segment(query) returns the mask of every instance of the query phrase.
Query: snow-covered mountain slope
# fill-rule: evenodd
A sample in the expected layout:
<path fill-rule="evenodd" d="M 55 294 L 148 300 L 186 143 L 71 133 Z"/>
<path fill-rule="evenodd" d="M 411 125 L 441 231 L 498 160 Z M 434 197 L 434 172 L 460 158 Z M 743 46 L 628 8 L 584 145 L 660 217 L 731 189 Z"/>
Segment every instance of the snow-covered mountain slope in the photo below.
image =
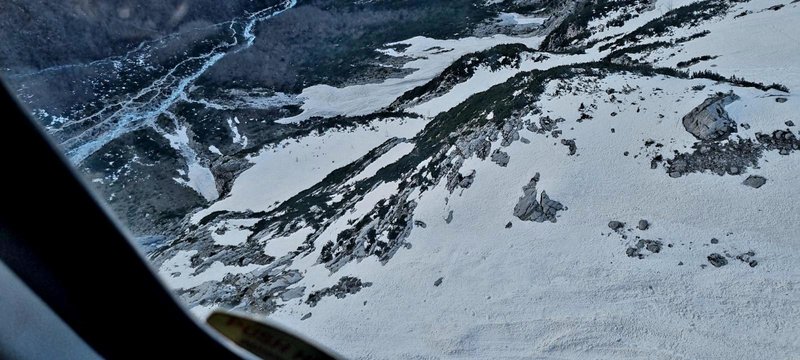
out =
<path fill-rule="evenodd" d="M 188 88 L 174 130 L 161 135 L 171 144 L 192 150 L 199 163 L 210 161 L 209 171 L 218 191 L 183 216 L 175 229 L 176 239 L 151 244 L 150 255 L 164 278 L 200 317 L 216 306 L 256 312 L 304 333 L 350 358 L 375 359 L 462 358 L 723 359 L 751 357 L 789 359 L 800 353 L 800 270 L 795 266 L 800 244 L 797 239 L 800 204 L 798 193 L 800 101 L 793 93 L 800 85 L 800 2 L 788 0 L 609 0 L 585 2 L 492 1 L 479 4 L 486 12 L 465 32 L 446 38 L 417 33 L 404 40 L 388 40 L 373 49 L 374 62 L 392 70 L 390 76 L 355 77 L 353 81 L 320 81 L 287 93 L 255 87 L 219 90 Z M 195 115 L 216 125 L 217 136 L 203 136 L 213 128 L 197 125 Z"/>

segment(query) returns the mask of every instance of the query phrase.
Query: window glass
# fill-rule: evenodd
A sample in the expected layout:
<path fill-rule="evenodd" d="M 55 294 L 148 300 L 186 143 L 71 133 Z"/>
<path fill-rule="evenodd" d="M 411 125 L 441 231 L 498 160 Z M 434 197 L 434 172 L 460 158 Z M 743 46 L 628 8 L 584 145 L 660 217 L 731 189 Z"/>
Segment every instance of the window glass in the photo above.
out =
<path fill-rule="evenodd" d="M 797 272 L 800 157 L 797 152 L 800 102 L 793 94 L 800 86 L 800 2 L 788 0 L 611 0 L 582 2 L 551 0 L 254 0 L 82 1 L 0 1 L 0 76 L 134 237 L 166 283 L 200 319 L 216 308 L 232 309 L 275 320 L 351 358 L 375 359 L 504 358 L 734 358 L 750 352 L 765 358 L 787 358 L 800 353 L 800 289 Z"/>

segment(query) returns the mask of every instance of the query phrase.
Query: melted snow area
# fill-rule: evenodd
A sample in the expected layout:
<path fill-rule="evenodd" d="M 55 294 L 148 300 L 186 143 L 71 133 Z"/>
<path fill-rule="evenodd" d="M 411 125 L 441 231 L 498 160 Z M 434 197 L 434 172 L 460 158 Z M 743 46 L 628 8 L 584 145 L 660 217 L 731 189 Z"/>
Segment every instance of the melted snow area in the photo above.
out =
<path fill-rule="evenodd" d="M 417 71 L 377 83 L 338 88 L 325 85 L 310 86 L 300 94 L 302 112 L 281 122 L 325 121 L 327 117 L 368 115 L 390 108 L 406 114 L 380 117 L 354 129 L 336 129 L 286 141 L 247 158 L 253 165 L 237 177 L 230 193 L 191 216 L 193 226 L 221 248 L 213 253 L 197 244 L 179 245 L 162 260 L 161 274 L 201 316 L 215 306 L 255 310 L 353 359 L 682 359 L 793 358 L 800 354 L 800 226 L 798 133 L 800 101 L 794 94 L 800 87 L 800 2 L 788 0 L 716 1 L 658 0 L 638 11 L 623 7 L 586 23 L 591 36 L 573 41 L 584 53 L 538 51 L 545 36 L 496 36 L 445 40 L 416 37 L 403 42 L 402 50 L 382 49 L 387 55 L 411 57 L 404 67 Z M 468 76 L 436 83 L 447 67 L 470 54 L 489 51 L 504 43 L 528 46 L 475 65 Z M 698 20 L 666 27 L 667 31 L 635 33 L 687 6 L 712 3 L 727 4 L 708 18 L 699 18 L 700 10 L 681 15 Z M 706 128 L 731 118 L 736 128 L 712 139 L 700 139 L 683 124 L 689 113 Z M 219 195 L 208 188 L 201 165 L 183 181 L 211 200 Z M 503 13 L 501 20 L 520 24 L 545 24 L 546 15 Z M 737 98 L 706 114 L 698 107 L 731 92 Z M 172 137 L 178 150 L 186 143 L 180 132 Z M 620 26 L 606 26 L 611 19 L 626 19 Z M 249 295 L 227 296 L 231 287 Z M 426 91 L 403 95 L 427 83 Z M 723 78 L 694 74 L 706 70 Z"/>

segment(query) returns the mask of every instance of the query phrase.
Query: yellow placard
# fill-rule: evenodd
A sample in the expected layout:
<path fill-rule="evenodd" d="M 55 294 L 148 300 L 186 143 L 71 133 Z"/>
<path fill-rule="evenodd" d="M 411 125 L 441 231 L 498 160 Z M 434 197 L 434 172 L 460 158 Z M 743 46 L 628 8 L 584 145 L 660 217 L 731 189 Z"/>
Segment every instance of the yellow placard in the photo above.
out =
<path fill-rule="evenodd" d="M 309 360 L 336 359 L 308 342 L 269 325 L 236 315 L 222 312 L 214 312 L 208 317 L 207 322 L 210 326 L 242 348 L 247 350 L 255 355 L 268 360 Z"/>

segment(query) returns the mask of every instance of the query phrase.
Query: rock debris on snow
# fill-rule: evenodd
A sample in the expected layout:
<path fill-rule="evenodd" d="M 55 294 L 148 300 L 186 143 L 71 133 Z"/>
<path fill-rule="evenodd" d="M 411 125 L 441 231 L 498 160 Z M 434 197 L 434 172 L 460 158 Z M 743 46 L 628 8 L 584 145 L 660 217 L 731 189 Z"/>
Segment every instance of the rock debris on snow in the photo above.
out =
<path fill-rule="evenodd" d="M 708 260 L 713 266 L 718 268 L 727 265 L 728 263 L 727 259 L 724 256 L 717 253 L 713 253 L 707 257 Z"/>
<path fill-rule="evenodd" d="M 655 240 L 639 239 L 635 245 L 626 249 L 626 255 L 630 257 L 635 257 L 641 259 L 645 258 L 647 254 L 643 252 L 646 251 L 651 254 L 660 253 L 663 245 L 662 241 Z"/>
<path fill-rule="evenodd" d="M 643 219 L 641 220 L 639 220 L 637 227 L 639 230 L 643 231 L 648 229 L 650 225 L 648 221 Z"/>
<path fill-rule="evenodd" d="M 491 161 L 492 161 L 502 167 L 506 167 L 508 165 L 510 158 L 509 154 L 498 149 L 497 149 L 492 153 L 491 157 Z"/>
<path fill-rule="evenodd" d="M 743 184 L 757 189 L 763 186 L 767 181 L 767 179 L 761 176 L 755 175 L 749 175 L 743 182 Z"/>
<path fill-rule="evenodd" d="M 562 145 L 567 146 L 569 150 L 568 155 L 575 155 L 577 151 L 577 148 L 576 143 L 574 139 L 561 139 L 560 141 Z"/>
<path fill-rule="evenodd" d="M 755 267 L 758 265 L 758 261 L 752 258 L 756 255 L 754 251 L 749 251 L 742 254 L 736 256 L 736 259 L 748 264 L 751 267 Z"/>
<path fill-rule="evenodd" d="M 625 225 L 625 223 L 619 221 L 613 220 L 608 223 L 608 227 L 613 230 L 615 231 L 619 231 L 623 229 Z"/>

